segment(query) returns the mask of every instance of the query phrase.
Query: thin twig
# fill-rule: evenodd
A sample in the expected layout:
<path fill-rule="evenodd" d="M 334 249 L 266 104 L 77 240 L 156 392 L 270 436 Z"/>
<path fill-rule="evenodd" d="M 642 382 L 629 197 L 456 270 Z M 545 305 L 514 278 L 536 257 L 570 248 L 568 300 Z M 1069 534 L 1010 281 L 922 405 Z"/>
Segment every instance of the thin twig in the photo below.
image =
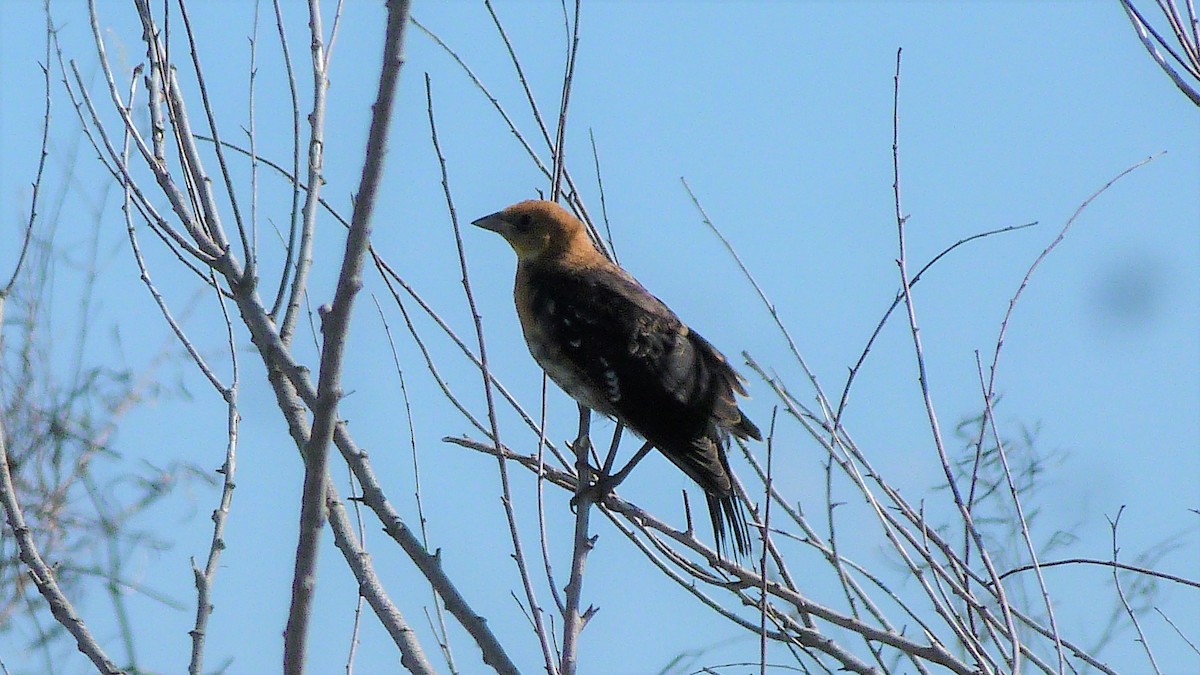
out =
<path fill-rule="evenodd" d="M 143 157 L 150 165 L 160 186 L 184 228 L 192 238 L 191 242 L 174 228 L 167 226 L 165 220 L 154 211 L 149 200 L 141 191 L 133 177 L 123 169 L 119 153 L 114 146 L 86 89 L 84 82 L 75 62 L 71 60 L 70 67 L 79 89 L 79 94 L 103 145 L 104 151 L 117 167 L 115 178 L 130 185 L 139 203 L 154 216 L 147 219 L 160 225 L 163 232 L 181 249 L 205 264 L 213 264 L 221 254 L 206 233 L 202 231 L 187 196 L 180 190 L 167 170 L 159 165 L 156 159 L 149 154 L 118 94 L 112 94 L 113 105 L 123 117 L 124 127 L 135 142 L 135 147 L 142 146 Z M 98 51 L 101 55 L 101 65 L 112 90 L 116 88 L 101 42 Z M 98 18 L 94 22 L 95 39 L 100 42 Z M 148 98 L 148 105 L 158 107 L 153 95 Z"/>
<path fill-rule="evenodd" d="M 258 269 L 258 183 L 259 167 L 257 147 L 257 136 L 255 106 L 255 86 L 257 78 L 257 53 L 260 0 L 255 0 L 251 37 L 249 41 L 250 52 L 249 57 L 247 126 L 245 130 L 248 139 L 250 155 L 250 210 L 251 248 L 246 266 L 251 269 Z"/>
<path fill-rule="evenodd" d="M 1118 569 L 1157 578 L 1198 589 L 1200 589 L 1200 582 L 1180 576 L 1143 567 L 1114 561 L 1083 558 L 1070 558 L 1066 559 L 1039 563 L 1039 567 L 1045 569 L 1068 565 L 1094 565 L 1106 567 L 1114 567 Z M 1031 570 L 1034 566 L 1026 564 L 1009 570 L 1000 575 L 1002 579 L 1012 575 Z"/>
<path fill-rule="evenodd" d="M 228 390 L 187 335 L 174 316 L 164 298 L 152 280 L 139 244 L 130 210 L 130 185 L 126 183 L 122 185 L 124 191 L 123 210 L 126 222 L 126 229 L 131 249 L 141 280 L 151 295 L 168 325 L 199 370 L 216 390 L 224 396 Z M 129 145 L 127 133 L 125 147 L 122 157 L 122 166 L 127 166 Z M 124 169 L 121 174 L 128 175 L 128 169 Z"/>
<path fill-rule="evenodd" d="M 248 279 L 254 279 L 256 272 L 255 262 L 256 258 L 255 251 L 250 242 L 250 235 L 243 220 L 232 177 L 230 173 L 220 141 L 220 135 L 210 100 L 191 25 L 186 3 L 180 0 L 178 4 L 188 41 L 189 50 L 201 100 L 212 137 L 217 141 L 214 145 L 214 149 L 225 185 L 230 207 L 243 246 L 243 256 L 246 260 L 245 273 Z"/>
<path fill-rule="evenodd" d="M 901 203 L 899 156 L 899 99 L 902 49 L 897 49 L 893 99 L 893 187 L 898 238 L 899 256 L 897 260 L 917 365 L 919 385 L 937 453 L 957 509 L 976 541 L 984 565 L 992 579 L 998 581 L 998 575 L 983 544 L 981 536 L 973 524 L 970 512 L 966 507 L 954 476 L 946 451 L 931 392 L 917 317 L 911 290 L 911 282 L 907 267 L 905 224 L 908 218 L 903 214 Z M 1015 671 L 1020 671 L 1021 646 L 1003 586 L 997 582 L 993 588 L 1006 623 L 1011 646 L 1008 666 Z"/>
<path fill-rule="evenodd" d="M 767 561 L 770 549 L 770 537 L 771 493 L 774 486 L 773 465 L 775 430 L 778 406 L 774 406 L 766 440 L 767 451 L 766 470 L 764 485 L 765 494 L 762 523 L 760 535 L 763 542 L 759 573 L 763 580 L 760 599 L 760 675 L 767 675 L 767 617 L 768 597 L 765 584 L 768 577 Z"/>
<path fill-rule="evenodd" d="M 0 290 L 0 302 L 9 295 L 19 275 L 28 250 L 37 216 L 38 201 L 47 154 L 48 138 L 52 107 L 51 86 L 49 72 L 52 37 L 55 33 L 49 8 L 49 0 L 46 0 L 45 10 L 46 18 L 46 34 L 45 63 L 41 64 L 44 80 L 44 108 L 40 149 L 38 163 L 32 186 L 29 215 L 21 241 L 18 257 L 8 281 Z"/>
<path fill-rule="evenodd" d="M 1187 80 L 1158 52 L 1159 45 L 1168 52 L 1173 60 L 1180 64 L 1193 79 L 1200 79 L 1200 66 L 1194 60 L 1190 63 L 1184 61 L 1171 47 L 1168 43 L 1149 23 L 1129 0 L 1121 0 L 1121 4 L 1147 52 L 1182 93 L 1195 105 L 1200 106 L 1200 88 L 1194 83 Z M 1185 38 L 1180 36 L 1180 43 L 1189 53 L 1189 58 L 1195 58 L 1192 54 L 1197 47 Z M 1192 40 L 1197 41 L 1195 34 L 1196 22 L 1192 20 Z"/>
<path fill-rule="evenodd" d="M 310 53 L 313 78 L 312 107 L 308 115 L 310 130 L 307 161 L 308 187 L 302 212 L 299 246 L 297 254 L 294 273 L 290 280 L 289 296 L 280 326 L 280 334 L 285 345 L 290 343 L 294 332 L 302 297 L 307 288 L 307 281 L 312 262 L 312 246 L 316 228 L 317 199 L 323 182 L 324 138 L 324 127 L 328 82 L 325 65 L 321 16 L 318 0 L 309 0 Z"/>
<path fill-rule="evenodd" d="M 538 521 L 539 540 L 547 583 L 551 595 L 560 614 L 565 614 L 566 610 L 564 602 L 558 590 L 551 562 L 548 529 L 546 525 L 545 490 L 544 451 L 546 445 L 545 429 L 547 409 L 547 399 L 548 377 L 543 371 L 541 384 L 540 401 L 539 435 L 536 454 L 538 463 L 538 469 L 536 473 L 536 494 Z"/>
<path fill-rule="evenodd" d="M 421 484 L 421 476 L 413 417 L 410 399 L 399 357 L 389 323 L 377 298 L 372 293 L 372 298 L 386 334 L 400 388 L 408 430 L 408 437 L 413 467 L 414 496 L 422 544 L 427 550 L 430 546 L 427 528 L 427 520 L 424 508 Z M 450 646 L 443 605 L 436 589 L 431 587 L 437 621 L 435 630 L 443 656 L 451 673 L 458 673 Z"/>
<path fill-rule="evenodd" d="M 1157 664 L 1148 641 L 1135 612 L 1129 603 L 1120 580 L 1119 573 L 1120 569 L 1117 564 L 1117 560 L 1120 548 L 1118 544 L 1118 532 L 1119 522 L 1126 506 L 1121 505 L 1115 518 L 1108 519 L 1111 531 L 1112 569 L 1113 582 L 1120 602 L 1131 622 L 1138 636 L 1137 640 L 1143 647 L 1152 670 L 1158 675 L 1162 673 Z"/>
<path fill-rule="evenodd" d="M 850 391 L 855 380 L 873 347 L 875 341 L 881 333 L 891 315 L 904 299 L 904 292 L 901 288 L 896 293 L 889 308 L 885 312 L 868 339 L 855 364 L 851 368 L 839 399 L 832 426 L 834 430 L 840 428 L 842 418 L 848 404 Z M 978 233 L 959 240 L 944 249 L 925 264 L 910 280 L 910 287 L 914 287 L 932 267 L 944 257 L 966 243 L 996 235 L 1028 228 L 1037 225 L 1037 221 L 1018 225 L 1013 225 Z"/>
<path fill-rule="evenodd" d="M 1039 564 L 1036 547 L 1030 534 L 1028 521 L 1017 488 L 1014 483 L 1006 452 L 995 421 L 992 401 L 987 392 L 982 363 L 977 349 L 975 355 L 980 386 L 982 391 L 985 410 L 985 417 L 989 420 L 995 446 L 1009 490 L 1009 496 L 1016 511 L 1017 521 L 1030 558 L 1047 613 L 1050 630 L 1053 636 L 1058 664 L 1058 672 L 1063 672 L 1065 668 L 1065 656 L 1055 616 L 1053 603 Z"/>
<path fill-rule="evenodd" d="M 159 153 L 151 151 L 122 102 L 102 35 L 95 0 L 89 0 L 89 20 L 101 68 L 113 106 L 121 116 L 124 126 L 147 165 L 155 175 L 161 189 L 185 228 L 195 243 L 191 243 L 176 235 L 176 242 L 195 256 L 207 262 L 215 261 L 223 252 L 202 225 L 191 199 L 192 195 L 181 190 L 172 177 L 167 166 L 159 160 Z M 148 8 L 141 2 L 135 2 L 148 46 L 151 74 L 164 67 L 157 42 L 157 32 Z M 109 155 L 116 162 L 118 156 L 86 92 L 86 88 L 73 60 L 71 66 L 79 85 L 80 92 Z M 162 105 L 154 89 L 147 102 L 154 110 Z M 132 177 L 124 176 L 127 183 L 136 184 Z M 170 101 L 169 94 L 164 92 L 163 97 Z M 156 119 L 157 112 L 152 112 L 151 119 Z"/>
<path fill-rule="evenodd" d="M 204 650 L 208 620 L 213 610 L 211 600 L 212 588 L 221 554 L 226 548 L 224 537 L 225 524 L 229 513 L 235 486 L 237 448 L 240 417 L 237 406 L 239 378 L 238 355 L 232 321 L 223 297 L 217 294 L 226 328 L 227 340 L 232 367 L 231 384 L 223 393 L 227 407 L 226 427 L 227 443 L 224 463 L 218 471 L 222 476 L 222 488 L 218 504 L 212 514 L 213 530 L 206 562 L 203 571 L 193 562 L 193 574 L 197 592 L 196 620 L 191 633 L 193 644 L 188 671 L 190 675 L 202 675 Z"/>
<path fill-rule="evenodd" d="M 685 178 L 681 177 L 680 180 L 700 215 L 703 223 L 715 234 L 737 264 L 743 275 L 750 283 L 761 301 L 771 316 L 777 328 L 784 338 L 793 357 L 801 367 L 812 384 L 823 409 L 828 410 L 830 406 L 816 377 L 801 354 L 797 344 L 784 324 L 774 304 L 770 301 L 765 292 L 755 279 L 730 242 L 714 224 Z"/>
<path fill-rule="evenodd" d="M 565 161 L 565 137 L 571 89 L 579 43 L 579 29 L 581 0 L 576 0 L 572 32 L 562 85 L 560 108 L 556 136 L 553 152 L 554 167 L 551 182 L 550 200 L 557 202 L 561 191 Z"/>
<path fill-rule="evenodd" d="M 432 31 L 414 20 L 414 24 L 425 33 L 457 63 L 501 116 L 512 133 L 544 176 L 552 181 L 552 168 L 547 167 L 512 120 L 499 101 L 488 89 L 456 52 Z M 554 152 L 554 144 L 527 82 L 515 50 L 495 12 L 490 0 L 485 0 L 485 6 L 489 11 L 500 35 L 506 46 L 520 81 L 523 86 L 535 120 L 550 151 Z M 562 173 L 568 188 L 567 195 L 570 205 L 587 225 L 590 233 L 602 252 L 608 255 L 599 234 L 593 225 L 585 205 L 579 195 L 569 168 L 564 165 Z"/>
<path fill-rule="evenodd" d="M 291 99 L 292 127 L 292 171 L 290 175 L 292 190 L 289 224 L 289 232 L 283 268 L 280 273 L 280 280 L 270 314 L 273 319 L 277 319 L 285 299 L 289 281 L 292 277 L 292 268 L 298 236 L 300 217 L 299 193 L 302 187 L 299 182 L 300 162 L 300 111 L 298 90 L 279 0 L 273 0 L 276 25 Z M 287 174 L 280 168 L 281 173 Z M 318 193 L 317 200 L 321 201 Z"/>
<path fill-rule="evenodd" d="M 1079 205 L 1053 240 L 1046 246 L 1029 267 L 1013 295 L 1009 300 L 1008 307 L 1000 325 L 988 378 L 987 396 L 990 400 L 995 393 L 999 357 L 1009 325 L 1017 303 L 1029 283 L 1034 272 L 1054 249 L 1061 243 L 1073 225 L 1092 202 L 1120 180 L 1134 171 L 1163 155 L 1165 151 L 1145 158 L 1123 170 L 1090 195 Z"/>
<path fill-rule="evenodd" d="M 619 263 L 618 255 L 612 237 L 612 233 L 607 211 L 606 199 L 606 195 L 602 178 L 597 146 L 595 139 L 594 131 L 589 127 L 589 137 L 591 144 L 599 196 L 601 207 L 601 212 L 608 248 L 614 262 Z"/>
<path fill-rule="evenodd" d="M 1185 635 L 1181 629 L 1160 609 L 1155 606 L 1155 610 L 1163 619 L 1189 647 L 1197 656 L 1200 656 L 1200 647 Z"/>
<path fill-rule="evenodd" d="M 332 25 L 328 39 L 326 41 L 325 58 L 323 66 L 323 70 L 328 71 L 330 62 L 338 33 L 344 5 L 344 0 L 338 0 L 334 13 Z"/>
<path fill-rule="evenodd" d="M 428 115 L 433 146 L 440 166 L 443 189 L 455 237 L 465 297 L 472 317 L 479 351 L 479 361 L 488 413 L 491 437 L 498 448 L 501 443 L 498 422 L 481 316 L 477 308 L 470 282 L 465 250 L 449 185 L 448 171 L 438 138 L 435 121 L 430 80 L 427 73 L 425 79 Z M 538 637 L 547 672 L 554 674 L 554 657 L 548 634 L 543 621 L 543 610 L 537 601 L 517 525 L 506 462 L 500 457 L 497 461 L 502 493 L 502 501 L 513 546 L 513 554 Z"/>

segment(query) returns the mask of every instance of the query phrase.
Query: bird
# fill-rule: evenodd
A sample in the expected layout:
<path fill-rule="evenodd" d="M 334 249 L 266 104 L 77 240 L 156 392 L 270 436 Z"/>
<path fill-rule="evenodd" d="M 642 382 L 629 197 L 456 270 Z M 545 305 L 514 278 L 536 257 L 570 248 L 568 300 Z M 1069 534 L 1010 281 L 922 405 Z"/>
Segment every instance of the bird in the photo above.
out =
<path fill-rule="evenodd" d="M 500 234 L 517 254 L 513 301 L 530 354 L 552 381 L 582 406 L 607 416 L 647 441 L 622 475 L 653 446 L 704 490 L 719 555 L 730 537 L 739 557 L 750 554 L 750 535 L 744 511 L 734 494 L 732 473 L 727 455 L 731 435 L 744 439 L 763 440 L 759 428 L 740 410 L 736 396 L 748 396 L 744 380 L 712 344 L 678 318 L 670 308 L 596 248 L 583 222 L 556 202 L 528 199 L 474 221 L 473 225 Z"/>

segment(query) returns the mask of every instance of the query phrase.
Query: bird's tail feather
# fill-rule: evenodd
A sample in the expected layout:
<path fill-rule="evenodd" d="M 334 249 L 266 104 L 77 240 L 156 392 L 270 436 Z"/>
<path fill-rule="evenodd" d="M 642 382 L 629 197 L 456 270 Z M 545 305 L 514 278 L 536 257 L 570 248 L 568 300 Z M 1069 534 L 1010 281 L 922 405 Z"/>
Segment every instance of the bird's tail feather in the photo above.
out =
<path fill-rule="evenodd" d="M 722 497 L 706 494 L 718 555 L 724 555 L 730 538 L 732 541 L 735 559 L 748 557 L 750 553 L 751 537 L 744 510 L 733 494 Z"/>
<path fill-rule="evenodd" d="M 729 427 L 731 433 L 740 438 L 745 439 L 762 440 L 761 430 L 750 420 L 746 417 L 745 413 L 738 409 L 739 417 L 736 423 Z"/>

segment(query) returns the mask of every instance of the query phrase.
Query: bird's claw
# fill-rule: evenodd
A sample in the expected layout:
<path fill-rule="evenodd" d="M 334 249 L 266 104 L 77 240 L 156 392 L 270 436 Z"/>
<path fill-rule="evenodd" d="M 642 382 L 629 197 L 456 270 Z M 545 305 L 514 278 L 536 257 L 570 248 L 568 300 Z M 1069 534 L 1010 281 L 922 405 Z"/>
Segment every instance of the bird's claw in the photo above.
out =
<path fill-rule="evenodd" d="M 581 499 L 587 496 L 592 503 L 599 503 L 610 493 L 615 486 L 610 476 L 606 476 L 598 479 L 591 483 L 586 487 L 576 493 L 570 500 L 570 506 L 573 512 L 575 512 Z"/>

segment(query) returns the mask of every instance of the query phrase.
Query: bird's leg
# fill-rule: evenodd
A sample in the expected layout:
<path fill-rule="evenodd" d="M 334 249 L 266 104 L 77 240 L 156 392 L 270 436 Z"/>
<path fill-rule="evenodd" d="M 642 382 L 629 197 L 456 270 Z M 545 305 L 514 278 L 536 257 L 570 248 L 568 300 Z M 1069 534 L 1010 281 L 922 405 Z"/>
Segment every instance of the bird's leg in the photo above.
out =
<path fill-rule="evenodd" d="M 628 465 L 618 474 L 619 478 L 615 480 L 611 474 L 625 425 L 621 421 L 617 421 L 608 453 L 593 483 L 590 475 L 585 478 L 579 464 L 581 455 L 577 455 L 577 471 L 580 475 L 580 481 L 577 486 L 576 495 L 571 501 L 573 507 L 577 506 L 583 491 L 588 491 L 593 501 L 599 501 L 621 482 L 633 466 Z M 640 451 L 640 456 L 635 457 L 630 464 L 636 464 L 645 453 Z M 590 465 L 586 471 L 591 472 Z M 581 423 L 581 432 L 583 428 Z"/>
<path fill-rule="evenodd" d="M 601 496 L 605 495 L 610 491 L 614 489 L 622 482 L 626 479 L 629 474 L 635 467 L 655 446 L 647 440 L 624 467 L 614 475 L 610 476 L 605 472 L 597 483 L 597 488 Z"/>
<path fill-rule="evenodd" d="M 614 475 L 609 475 L 613 453 L 611 452 L 604 471 L 590 488 L 593 492 L 595 501 L 600 501 L 626 479 L 629 474 L 638 463 L 653 449 L 654 445 L 650 442 L 646 442 L 623 468 Z"/>
<path fill-rule="evenodd" d="M 607 457 L 600 472 L 601 479 L 608 477 L 611 473 L 615 461 L 616 455 L 624 427 L 624 425 L 621 421 L 617 421 Z"/>

